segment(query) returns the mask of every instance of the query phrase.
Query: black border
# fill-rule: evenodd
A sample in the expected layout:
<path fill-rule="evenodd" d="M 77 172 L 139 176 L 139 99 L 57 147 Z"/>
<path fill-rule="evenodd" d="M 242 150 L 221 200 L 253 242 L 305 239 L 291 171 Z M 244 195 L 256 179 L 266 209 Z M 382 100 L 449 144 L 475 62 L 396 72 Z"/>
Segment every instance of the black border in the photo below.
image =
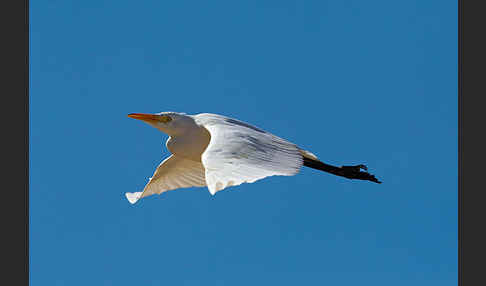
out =
<path fill-rule="evenodd" d="M 484 68 L 486 64 L 485 57 L 486 46 L 484 42 L 484 27 L 486 26 L 483 7 L 480 6 L 481 1 L 470 1 L 458 0 L 458 134 L 458 246 L 458 279 L 459 285 L 485 285 L 484 270 L 484 243 L 486 239 L 484 232 L 485 205 L 484 192 L 486 188 L 483 181 L 485 177 L 484 170 L 486 140 L 483 138 L 485 133 L 484 105 L 482 101 L 486 94 L 484 86 L 485 78 Z"/>
<path fill-rule="evenodd" d="M 0 256 L 2 261 L 1 282 L 5 285 L 29 285 L 29 250 L 28 246 L 29 230 L 29 133 L 29 53 L 29 0 L 21 1 L 1 1 L 0 6 L 2 26 L 1 40 L 2 60 L 1 68 L 2 72 L 2 117 L 2 160 L 2 205 L 0 209 L 0 214 L 2 222 L 1 237 L 2 252 Z"/>

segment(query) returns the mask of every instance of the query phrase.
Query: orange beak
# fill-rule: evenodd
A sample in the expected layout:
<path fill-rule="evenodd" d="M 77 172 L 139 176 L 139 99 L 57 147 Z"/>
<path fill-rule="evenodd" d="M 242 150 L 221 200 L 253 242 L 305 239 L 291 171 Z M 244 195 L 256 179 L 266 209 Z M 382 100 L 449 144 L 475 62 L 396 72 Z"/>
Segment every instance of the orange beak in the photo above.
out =
<path fill-rule="evenodd" d="M 162 116 L 153 114 L 133 113 L 130 113 L 132 114 L 128 114 L 128 117 L 135 119 L 141 120 L 146 122 L 151 123 L 159 122 Z"/>

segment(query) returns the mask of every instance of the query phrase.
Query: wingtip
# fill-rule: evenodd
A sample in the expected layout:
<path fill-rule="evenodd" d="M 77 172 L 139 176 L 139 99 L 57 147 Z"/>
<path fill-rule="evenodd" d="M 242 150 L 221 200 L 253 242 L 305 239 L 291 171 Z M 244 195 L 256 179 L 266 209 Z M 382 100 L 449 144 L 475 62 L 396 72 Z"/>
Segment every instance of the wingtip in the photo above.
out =
<path fill-rule="evenodd" d="M 140 198 L 142 194 L 142 192 L 138 192 L 130 193 L 126 192 L 128 193 L 125 193 L 125 195 L 127 199 L 131 204 L 135 204 Z"/>
<path fill-rule="evenodd" d="M 215 195 L 217 191 L 212 188 L 208 188 L 209 192 L 211 195 L 212 196 L 214 196 Z"/>

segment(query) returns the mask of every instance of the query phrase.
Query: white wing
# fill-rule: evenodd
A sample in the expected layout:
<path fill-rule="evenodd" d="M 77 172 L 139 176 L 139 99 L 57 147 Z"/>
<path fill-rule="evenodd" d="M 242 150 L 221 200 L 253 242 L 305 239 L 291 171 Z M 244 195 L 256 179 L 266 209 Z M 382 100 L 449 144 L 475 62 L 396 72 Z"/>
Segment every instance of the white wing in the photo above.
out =
<path fill-rule="evenodd" d="M 207 186 L 212 195 L 226 187 L 238 185 L 245 182 L 250 183 L 268 176 L 277 175 L 291 176 L 299 172 L 303 161 L 301 153 L 296 145 L 276 136 L 241 121 L 214 114 L 199 114 L 194 116 L 197 123 L 207 129 L 211 136 L 210 143 L 202 155 L 202 162 L 204 166 Z"/>
<path fill-rule="evenodd" d="M 133 204 L 141 198 L 171 190 L 196 186 L 206 186 L 204 168 L 201 163 L 189 160 L 171 155 L 162 162 L 157 168 L 153 176 L 144 188 L 142 192 L 128 193 L 125 194 L 129 202 Z"/>

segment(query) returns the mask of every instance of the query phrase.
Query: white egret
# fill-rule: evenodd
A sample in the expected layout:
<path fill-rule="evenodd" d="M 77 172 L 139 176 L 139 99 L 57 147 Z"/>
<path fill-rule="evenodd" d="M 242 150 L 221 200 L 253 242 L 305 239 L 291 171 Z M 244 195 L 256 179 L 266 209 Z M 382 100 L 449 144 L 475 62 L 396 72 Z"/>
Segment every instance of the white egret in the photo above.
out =
<path fill-rule="evenodd" d="M 337 167 L 323 163 L 313 154 L 300 148 L 296 145 L 272 134 L 244 122 L 234 119 L 219 115 L 206 113 L 194 115 L 172 112 L 163 112 L 155 114 L 131 113 L 128 117 L 141 120 L 170 136 L 165 145 L 172 154 L 161 163 L 142 191 L 133 193 L 126 193 L 127 198 L 132 205 L 141 198 L 175 189 L 199 186 L 207 186 L 212 195 L 230 186 L 240 185 L 245 182 L 250 183 L 269 176 L 278 175 L 290 176 L 297 174 L 302 166 L 306 166 L 350 179 L 368 180 L 377 183 L 382 183 L 374 176 L 360 169 L 367 170 L 366 165 L 345 166 Z"/>

